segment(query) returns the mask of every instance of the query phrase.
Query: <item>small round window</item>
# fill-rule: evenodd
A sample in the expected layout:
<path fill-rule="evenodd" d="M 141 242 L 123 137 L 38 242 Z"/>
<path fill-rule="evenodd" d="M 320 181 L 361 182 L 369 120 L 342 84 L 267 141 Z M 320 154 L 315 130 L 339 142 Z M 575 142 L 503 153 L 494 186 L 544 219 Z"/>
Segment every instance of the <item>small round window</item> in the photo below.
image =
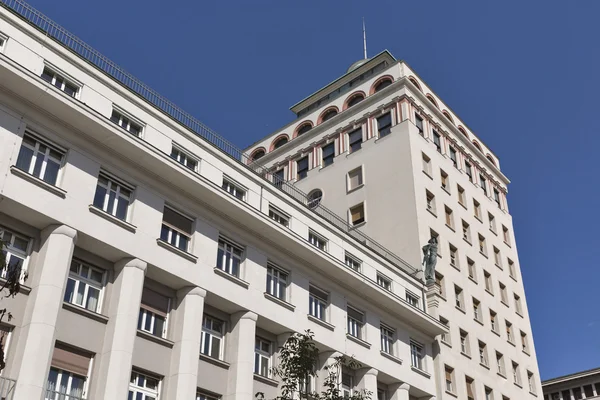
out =
<path fill-rule="evenodd" d="M 318 207 L 321 202 L 323 195 L 322 191 L 319 189 L 315 189 L 308 194 L 307 199 L 307 203 L 308 207 L 312 209 Z"/>

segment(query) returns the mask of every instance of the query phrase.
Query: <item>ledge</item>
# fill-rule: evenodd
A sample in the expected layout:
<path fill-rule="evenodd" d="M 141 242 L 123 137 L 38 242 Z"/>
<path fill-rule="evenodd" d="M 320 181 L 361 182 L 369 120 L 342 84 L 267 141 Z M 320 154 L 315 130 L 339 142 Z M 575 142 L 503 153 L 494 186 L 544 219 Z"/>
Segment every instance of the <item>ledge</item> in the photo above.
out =
<path fill-rule="evenodd" d="M 391 354 L 387 353 L 383 351 L 380 351 L 380 354 L 384 357 L 389 359 L 401 365 L 402 365 L 403 361 L 400 359 L 396 357 Z"/>
<path fill-rule="evenodd" d="M 467 205 L 464 204 L 459 201 L 459 205 L 460 205 L 466 210 L 468 210 Z"/>
<path fill-rule="evenodd" d="M 477 286 L 478 284 L 477 280 L 476 280 L 472 277 L 470 277 L 469 275 L 469 280 L 470 280 L 476 284 Z"/>
<path fill-rule="evenodd" d="M 512 248 L 511 244 L 508 242 L 504 240 L 505 241 L 503 241 L 505 245 L 506 245 L 510 248 Z"/>
<path fill-rule="evenodd" d="M 530 356 L 530 353 L 526 350 L 522 350 L 522 352 L 528 356 Z"/>
<path fill-rule="evenodd" d="M 452 344 L 446 341 L 442 340 L 440 340 L 441 343 L 449 347 L 450 348 L 452 348 Z"/>
<path fill-rule="evenodd" d="M 479 253 L 480 254 L 486 258 L 487 259 L 489 258 L 488 255 L 480 250 Z"/>
<path fill-rule="evenodd" d="M 307 316 L 309 320 L 318 324 L 334 332 L 335 326 L 325 321 L 319 319 L 309 314 L 307 314 Z"/>
<path fill-rule="evenodd" d="M 479 362 L 480 366 L 484 367 L 485 369 L 490 370 L 490 369 L 489 365 L 487 365 L 483 363 L 480 362 L 480 364 Z"/>
<path fill-rule="evenodd" d="M 457 306 L 455 306 L 455 308 L 464 314 L 466 314 L 466 311 L 463 309 Z"/>
<path fill-rule="evenodd" d="M 498 268 L 503 271 L 503 267 L 499 264 L 495 263 L 493 264 Z"/>
<path fill-rule="evenodd" d="M 291 311 L 295 311 L 295 306 L 292 304 L 278 298 L 266 292 L 264 292 L 264 297 L 269 300 L 274 302 L 286 308 Z"/>
<path fill-rule="evenodd" d="M 463 237 L 463 240 L 471 246 L 472 246 L 472 242 L 470 240 L 466 239 Z"/>
<path fill-rule="evenodd" d="M 501 303 L 508 308 L 510 308 L 508 303 L 503 300 L 501 300 Z"/>
<path fill-rule="evenodd" d="M 100 209 L 93 205 L 89 205 L 89 211 L 127 230 L 135 234 L 137 227 L 127 222 L 115 217 Z"/>
<path fill-rule="evenodd" d="M 232 282 L 237 284 L 242 287 L 246 289 L 248 289 L 249 285 L 249 283 L 224 271 L 217 267 L 216 266 L 213 270 L 216 274 L 221 276 L 231 281 Z"/>
<path fill-rule="evenodd" d="M 490 330 L 493 331 L 491 332 L 497 335 L 499 337 L 501 337 L 501 335 L 498 331 L 494 330 Z"/>
<path fill-rule="evenodd" d="M 473 318 L 473 320 L 482 326 L 484 326 L 484 325 L 483 321 L 480 320 L 476 318 Z"/>
<path fill-rule="evenodd" d="M 427 211 L 436 218 L 437 218 L 437 214 L 433 211 L 428 208 L 427 207 Z"/>
<path fill-rule="evenodd" d="M 351 189 L 349 189 L 347 190 L 347 194 L 349 194 L 359 190 L 365 186 L 364 182 L 363 184 L 357 186 Z"/>
<path fill-rule="evenodd" d="M 508 343 L 514 347 L 516 347 L 516 344 L 514 342 L 507 340 Z"/>
<path fill-rule="evenodd" d="M 230 365 L 230 364 L 222 360 L 216 359 L 207 355 L 200 353 L 199 358 L 204 361 L 223 368 L 228 369 L 229 369 Z"/>
<path fill-rule="evenodd" d="M 151 334 L 147 332 L 138 329 L 137 332 L 137 336 L 159 344 L 169 348 L 173 348 L 174 342 Z"/>
<path fill-rule="evenodd" d="M 413 366 L 411 366 L 411 370 L 429 379 L 431 378 L 431 374 L 425 371 Z"/>
<path fill-rule="evenodd" d="M 447 193 L 447 194 L 451 196 L 451 193 L 449 189 L 442 186 L 440 186 L 443 191 Z"/>
<path fill-rule="evenodd" d="M 454 393 L 447 390 L 446 389 L 445 393 L 453 397 L 458 398 L 457 394 Z"/>
<path fill-rule="evenodd" d="M 67 302 L 63 302 L 62 308 L 95 320 L 104 324 L 107 324 L 109 318 L 101 314 L 96 313 L 79 306 Z"/>
<path fill-rule="evenodd" d="M 256 380 L 269 385 L 276 387 L 279 385 L 279 382 L 271 378 L 263 376 L 259 374 L 254 373 L 253 376 L 254 380 Z"/>
<path fill-rule="evenodd" d="M 524 318 L 524 317 L 521 312 L 515 311 L 515 315 L 516 313 L 519 317 Z"/>
<path fill-rule="evenodd" d="M 194 263 L 196 263 L 198 258 L 192 254 L 188 252 L 182 250 L 166 242 L 159 238 L 157 239 L 156 240 L 158 245 Z"/>
<path fill-rule="evenodd" d="M 468 354 L 461 351 L 460 354 L 463 356 L 467 357 L 468 359 L 472 359 L 472 357 Z"/>
<path fill-rule="evenodd" d="M 486 288 L 485 291 L 492 296 L 494 296 L 494 293 L 490 291 L 490 290 Z"/>
<path fill-rule="evenodd" d="M 433 180 L 433 178 L 430 174 L 430 173 L 424 170 L 422 170 L 423 173 L 432 180 Z"/>
<path fill-rule="evenodd" d="M 10 168 L 11 173 L 27 181 L 36 185 L 41 188 L 46 190 L 51 193 L 62 198 L 66 198 L 67 191 L 64 190 L 56 186 L 50 184 L 20 169 L 13 165 Z"/>
<path fill-rule="evenodd" d="M 359 338 L 353 336 L 347 333 L 346 334 L 346 338 L 370 350 L 371 344 Z"/>
<path fill-rule="evenodd" d="M 506 378 L 505 374 L 501 373 L 502 372 L 497 372 L 497 375 L 503 378 L 503 379 L 507 379 Z"/>
<path fill-rule="evenodd" d="M 451 230 L 451 231 L 456 232 L 454 228 L 454 226 L 453 228 L 450 224 L 449 226 L 446 222 L 445 226 Z"/>
<path fill-rule="evenodd" d="M 24 285 L 24 280 L 21 280 L 20 284 L 20 288 L 19 292 L 20 294 L 29 295 L 29 294 L 31 291 L 32 290 L 31 287 Z M 6 279 L 2 278 L 0 278 L 0 287 L 6 283 Z"/>
<path fill-rule="evenodd" d="M 495 235 L 496 236 L 498 236 L 498 233 L 490 227 L 489 230 L 489 231 Z"/>
<path fill-rule="evenodd" d="M 514 276 L 509 274 L 509 276 L 513 281 L 518 282 L 517 278 Z"/>

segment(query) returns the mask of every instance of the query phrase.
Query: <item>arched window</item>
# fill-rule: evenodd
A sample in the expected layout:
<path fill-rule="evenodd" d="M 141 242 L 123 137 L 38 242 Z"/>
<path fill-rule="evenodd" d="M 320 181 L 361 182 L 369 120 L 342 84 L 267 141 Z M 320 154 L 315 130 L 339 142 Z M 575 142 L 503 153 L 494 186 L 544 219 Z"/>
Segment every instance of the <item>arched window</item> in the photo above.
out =
<path fill-rule="evenodd" d="M 338 112 L 337 108 L 333 107 L 335 108 L 331 108 L 325 111 L 324 112 L 319 119 L 320 123 L 322 123 L 332 118 L 338 114 Z"/>
<path fill-rule="evenodd" d="M 479 143 L 476 141 L 474 141 L 472 142 L 475 147 L 481 152 L 483 152 L 481 147 Z"/>
<path fill-rule="evenodd" d="M 426 96 L 429 101 L 435 106 L 438 108 L 439 108 L 439 107 L 435 99 L 429 94 L 426 95 Z"/>
<path fill-rule="evenodd" d="M 265 148 L 260 148 L 256 150 L 255 150 L 251 156 L 249 158 L 251 162 L 255 161 L 263 157 L 266 153 L 264 149 Z"/>
<path fill-rule="evenodd" d="M 464 136 L 468 138 L 469 137 L 465 129 L 461 126 L 459 126 L 458 129 Z"/>
<path fill-rule="evenodd" d="M 495 167 L 496 165 L 495 160 L 493 158 L 490 154 L 487 154 L 486 157 Z"/>
<path fill-rule="evenodd" d="M 454 122 L 450 114 L 445 110 L 441 112 L 445 115 L 444 116 L 451 122 L 454 123 Z"/>
<path fill-rule="evenodd" d="M 308 207 L 312 209 L 317 207 L 321 202 L 323 196 L 323 192 L 319 189 L 313 189 L 307 196 L 307 203 Z"/>
<path fill-rule="evenodd" d="M 410 82 L 414 84 L 417 88 L 417 90 L 418 88 L 421 92 L 422 90 L 419 83 L 418 82 L 414 77 L 409 77 Z"/>
<path fill-rule="evenodd" d="M 272 150 L 278 149 L 279 148 L 284 145 L 288 142 L 288 138 L 287 135 L 284 135 L 275 140 L 272 145 Z"/>
<path fill-rule="evenodd" d="M 299 136 L 311 130 L 312 128 L 312 123 L 308 122 L 304 122 L 306 123 L 301 124 L 297 130 L 296 136 Z"/>
<path fill-rule="evenodd" d="M 359 93 L 352 95 L 347 101 L 345 109 L 346 108 L 347 109 L 359 103 L 365 99 L 365 98 L 364 94 L 360 93 Z"/>
<path fill-rule="evenodd" d="M 375 93 L 391 85 L 392 84 L 392 80 L 388 78 L 389 79 L 384 79 L 377 83 L 374 88 L 374 93 Z"/>

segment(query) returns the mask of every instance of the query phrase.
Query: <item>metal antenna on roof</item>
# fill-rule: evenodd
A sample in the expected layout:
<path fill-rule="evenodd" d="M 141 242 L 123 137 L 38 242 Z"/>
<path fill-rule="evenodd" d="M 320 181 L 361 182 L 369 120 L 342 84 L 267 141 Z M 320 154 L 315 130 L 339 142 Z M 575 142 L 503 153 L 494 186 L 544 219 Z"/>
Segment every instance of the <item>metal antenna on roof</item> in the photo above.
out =
<path fill-rule="evenodd" d="M 363 42 L 364 58 L 365 60 L 368 58 L 367 55 L 367 47 L 366 34 L 366 30 L 364 18 L 363 16 Z"/>

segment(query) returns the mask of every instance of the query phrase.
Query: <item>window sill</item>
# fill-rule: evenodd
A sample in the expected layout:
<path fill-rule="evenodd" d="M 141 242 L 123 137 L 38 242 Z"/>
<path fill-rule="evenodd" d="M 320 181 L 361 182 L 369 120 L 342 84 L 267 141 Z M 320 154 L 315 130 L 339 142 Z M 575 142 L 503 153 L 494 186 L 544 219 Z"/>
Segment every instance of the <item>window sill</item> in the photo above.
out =
<path fill-rule="evenodd" d="M 440 342 L 450 348 L 452 348 L 452 344 L 446 341 L 442 340 L 440 340 Z"/>
<path fill-rule="evenodd" d="M 498 332 L 494 330 L 492 330 L 492 334 L 493 333 L 499 337 L 501 337 L 501 334 Z"/>
<path fill-rule="evenodd" d="M 221 276 L 231 281 L 232 282 L 237 284 L 242 287 L 246 289 L 248 289 L 249 285 L 249 283 L 224 271 L 217 267 L 216 266 L 213 270 L 216 274 Z"/>
<path fill-rule="evenodd" d="M 515 382 L 514 381 L 514 385 L 522 389 L 523 388 L 522 384 Z"/>
<path fill-rule="evenodd" d="M 159 344 L 169 348 L 173 348 L 174 342 L 171 341 L 164 338 L 159 337 L 138 329 L 137 332 L 137 336 Z"/>
<path fill-rule="evenodd" d="M 396 357 L 391 354 L 387 353 L 383 351 L 380 351 L 380 354 L 384 357 L 389 359 L 401 365 L 402 365 L 403 361 L 400 359 Z"/>
<path fill-rule="evenodd" d="M 184 251 L 166 242 L 159 238 L 157 239 L 156 240 L 158 245 L 194 263 L 196 263 L 198 258 L 192 254 L 186 251 Z"/>
<path fill-rule="evenodd" d="M 477 285 L 478 284 L 477 280 L 476 280 L 472 277 L 469 276 L 469 280 L 470 280 L 476 284 Z"/>
<path fill-rule="evenodd" d="M 353 229 L 357 229 L 362 227 L 367 223 L 366 219 L 365 221 L 363 221 L 359 223 L 355 224 L 351 226 L 351 230 Z"/>
<path fill-rule="evenodd" d="M 100 209 L 93 205 L 89 205 L 89 211 L 123 228 L 135 234 L 137 227 L 127 222 L 115 217 Z"/>
<path fill-rule="evenodd" d="M 489 289 L 485 289 L 486 292 L 492 296 L 494 296 L 493 291 L 492 293 Z"/>
<path fill-rule="evenodd" d="M 467 206 L 459 201 L 459 205 L 460 205 L 466 210 L 468 210 Z"/>
<path fill-rule="evenodd" d="M 433 178 L 430 173 L 424 170 L 422 172 L 428 177 L 432 180 L 433 180 Z"/>
<path fill-rule="evenodd" d="M 70 303 L 63 302 L 62 307 L 65 309 L 81 315 L 95 320 L 104 324 L 107 324 L 109 318 L 105 316 Z"/>
<path fill-rule="evenodd" d="M 469 359 L 472 359 L 472 357 L 468 354 L 461 351 L 460 354 L 465 357 Z"/>
<path fill-rule="evenodd" d="M 488 259 L 488 255 L 480 250 L 479 253 L 487 259 Z"/>
<path fill-rule="evenodd" d="M 522 350 L 522 352 L 528 356 L 530 356 L 530 355 L 529 351 L 525 350 Z"/>
<path fill-rule="evenodd" d="M 518 282 L 516 278 L 517 277 L 515 277 L 511 275 L 509 275 L 512 280 L 516 282 Z"/>
<path fill-rule="evenodd" d="M 499 372 L 497 372 L 497 375 L 503 378 L 504 379 L 506 379 L 506 377 L 503 373 Z"/>
<path fill-rule="evenodd" d="M 334 332 L 335 326 L 327 322 L 313 316 L 309 314 L 307 314 L 308 319 Z"/>
<path fill-rule="evenodd" d="M 449 189 L 443 186 L 441 186 L 441 189 L 449 195 L 451 196 L 451 193 Z"/>
<path fill-rule="evenodd" d="M 508 340 L 507 342 L 514 347 L 516 347 L 516 344 L 513 342 Z"/>
<path fill-rule="evenodd" d="M 492 228 L 488 228 L 490 229 L 488 230 L 496 236 L 498 236 L 498 233 L 494 230 Z"/>
<path fill-rule="evenodd" d="M 454 393 L 447 390 L 446 389 L 445 393 L 453 397 L 458 398 L 458 396 Z"/>
<path fill-rule="evenodd" d="M 503 271 L 503 268 L 500 264 L 494 263 L 495 266 L 502 271 Z"/>
<path fill-rule="evenodd" d="M 431 374 L 423 370 L 413 366 L 411 366 L 411 370 L 429 379 L 431 378 Z"/>
<path fill-rule="evenodd" d="M 474 318 L 474 321 L 482 326 L 484 326 L 484 324 L 481 320 Z"/>
<path fill-rule="evenodd" d="M 347 333 L 346 334 L 346 338 L 370 350 L 371 344 L 359 338 L 353 336 Z"/>
<path fill-rule="evenodd" d="M 291 311 L 295 311 L 295 306 L 292 304 L 278 298 L 266 292 L 264 292 L 264 297 L 269 300 L 274 302 L 290 310 Z"/>
<path fill-rule="evenodd" d="M 490 370 L 490 369 L 489 365 L 485 364 L 481 362 L 480 361 L 480 366 L 481 366 L 486 369 L 489 370 Z"/>
<path fill-rule="evenodd" d="M 474 215 L 475 219 L 476 219 L 480 222 L 483 223 L 483 222 L 480 216 L 476 215 Z"/>
<path fill-rule="evenodd" d="M 508 308 L 509 308 L 509 304 L 503 300 L 501 300 L 501 303 Z"/>
<path fill-rule="evenodd" d="M 537 394 L 531 391 L 529 391 L 530 395 L 537 397 Z"/>
<path fill-rule="evenodd" d="M 456 264 L 450 264 L 451 268 L 452 267 L 458 271 L 460 271 L 460 267 L 455 263 Z"/>
<path fill-rule="evenodd" d="M 466 314 L 466 311 L 463 309 L 457 306 L 455 306 L 455 308 L 464 314 Z"/>
<path fill-rule="evenodd" d="M 504 240 L 504 244 L 508 246 L 510 248 L 512 248 L 511 244 L 509 242 L 505 241 Z"/>
<path fill-rule="evenodd" d="M 353 188 L 347 190 L 347 194 L 353 193 L 353 192 L 357 191 L 365 186 L 366 185 L 363 184 L 359 185 Z"/>
<path fill-rule="evenodd" d="M 20 281 L 20 288 L 19 293 L 26 295 L 29 295 L 32 289 L 28 286 L 25 286 L 24 283 L 25 282 L 22 278 Z M 6 279 L 2 278 L 0 278 L 0 287 L 2 287 L 5 283 L 6 285 Z"/>
<path fill-rule="evenodd" d="M 456 232 L 455 229 L 455 228 L 448 224 L 445 224 L 447 228 L 449 228 L 451 231 Z"/>
<path fill-rule="evenodd" d="M 254 379 L 263 383 L 267 384 L 271 386 L 277 387 L 279 384 L 279 382 L 271 378 L 263 376 L 259 374 L 254 373 L 253 375 Z"/>
<path fill-rule="evenodd" d="M 20 169 L 13 165 L 10 168 L 12 174 L 17 176 L 27 181 L 36 185 L 41 188 L 46 190 L 51 193 L 62 198 L 65 198 L 67 193 L 66 191 L 56 186 L 50 184 Z"/>
<path fill-rule="evenodd" d="M 522 313 L 518 311 L 515 312 L 519 317 L 524 318 Z"/>
<path fill-rule="evenodd" d="M 463 240 L 471 246 L 472 246 L 472 242 L 469 240 L 463 237 Z"/>
<path fill-rule="evenodd" d="M 217 359 L 206 355 L 201 353 L 200 352 L 199 358 L 204 361 L 223 368 L 225 369 L 229 369 L 230 365 L 230 364 L 222 360 Z"/>
<path fill-rule="evenodd" d="M 437 214 L 433 211 L 431 209 L 427 208 L 427 211 L 431 214 L 436 218 L 437 218 Z"/>

